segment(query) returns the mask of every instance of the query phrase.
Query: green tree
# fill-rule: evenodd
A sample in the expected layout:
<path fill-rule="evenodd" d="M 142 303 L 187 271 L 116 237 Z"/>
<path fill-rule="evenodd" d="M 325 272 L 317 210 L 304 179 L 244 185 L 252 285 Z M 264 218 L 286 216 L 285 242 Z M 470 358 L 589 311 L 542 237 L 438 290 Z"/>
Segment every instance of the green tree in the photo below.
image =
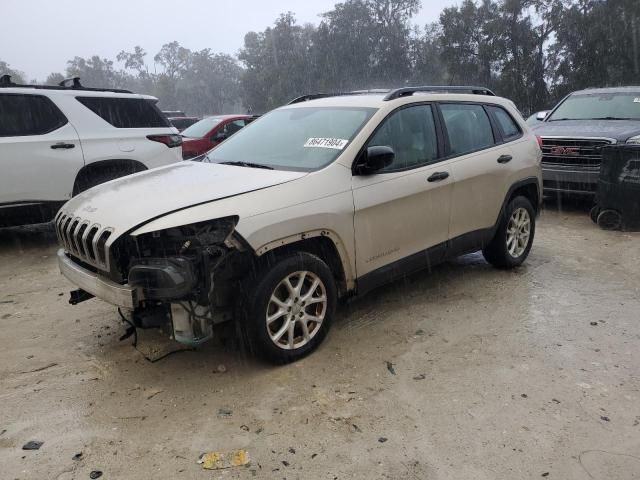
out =
<path fill-rule="evenodd" d="M 63 74 L 58 72 L 56 72 L 48 75 L 45 81 L 45 84 L 50 85 L 59 85 L 65 78 Z"/>

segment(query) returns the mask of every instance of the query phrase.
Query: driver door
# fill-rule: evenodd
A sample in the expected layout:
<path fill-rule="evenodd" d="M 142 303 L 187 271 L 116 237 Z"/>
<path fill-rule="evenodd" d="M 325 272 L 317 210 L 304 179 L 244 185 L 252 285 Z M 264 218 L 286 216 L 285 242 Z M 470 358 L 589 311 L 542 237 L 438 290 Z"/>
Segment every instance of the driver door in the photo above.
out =
<path fill-rule="evenodd" d="M 367 146 L 383 145 L 393 147 L 395 158 L 392 164 L 372 175 L 354 176 L 352 183 L 355 211 L 356 265 L 359 289 L 372 288 L 397 276 L 426 267 L 438 261 L 444 253 L 448 235 L 453 180 L 446 161 L 440 162 L 442 147 L 439 143 L 432 105 L 420 104 L 402 108 L 392 113 L 380 126 L 369 141 Z"/>

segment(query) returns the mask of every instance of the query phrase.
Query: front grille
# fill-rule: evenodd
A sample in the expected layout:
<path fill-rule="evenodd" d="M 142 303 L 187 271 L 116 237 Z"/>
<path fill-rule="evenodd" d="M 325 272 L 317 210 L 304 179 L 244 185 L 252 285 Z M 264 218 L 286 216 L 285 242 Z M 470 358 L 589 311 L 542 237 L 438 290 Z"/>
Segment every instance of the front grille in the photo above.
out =
<path fill-rule="evenodd" d="M 607 139 L 587 139 L 565 138 L 548 138 L 542 137 L 543 144 L 542 147 L 543 156 L 542 161 L 543 165 L 553 166 L 554 165 L 599 168 L 602 161 L 601 148 L 614 142 Z"/>
<path fill-rule="evenodd" d="M 56 217 L 55 222 L 58 239 L 68 253 L 82 262 L 95 267 L 101 270 L 109 271 L 109 255 L 107 242 L 113 231 L 113 229 L 96 224 L 92 224 L 87 220 L 69 215 L 61 211 Z"/>

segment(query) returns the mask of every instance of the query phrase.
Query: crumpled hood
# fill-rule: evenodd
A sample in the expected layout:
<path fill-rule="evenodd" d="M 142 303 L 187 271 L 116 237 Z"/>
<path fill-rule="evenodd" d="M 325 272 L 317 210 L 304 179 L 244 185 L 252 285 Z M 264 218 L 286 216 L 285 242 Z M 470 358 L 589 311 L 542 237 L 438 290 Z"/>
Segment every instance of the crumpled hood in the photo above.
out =
<path fill-rule="evenodd" d="M 132 175 L 97 186 L 73 198 L 62 207 L 62 212 L 114 230 L 113 240 L 133 228 L 169 213 L 193 206 L 277 185 L 303 177 L 307 173 L 270 170 L 187 161 Z"/>
<path fill-rule="evenodd" d="M 548 136 L 577 137 L 602 137 L 615 139 L 618 143 L 624 142 L 629 138 L 636 135 L 640 135 L 640 121 L 626 120 L 567 120 L 563 121 L 558 121 L 544 122 L 536 124 L 531 127 L 535 134 L 543 137 Z"/>

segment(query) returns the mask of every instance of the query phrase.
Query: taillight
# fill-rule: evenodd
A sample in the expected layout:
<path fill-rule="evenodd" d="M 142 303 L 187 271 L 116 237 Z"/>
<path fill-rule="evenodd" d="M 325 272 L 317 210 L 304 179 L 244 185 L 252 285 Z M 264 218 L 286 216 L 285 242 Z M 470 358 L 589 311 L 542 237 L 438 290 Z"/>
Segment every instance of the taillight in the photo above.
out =
<path fill-rule="evenodd" d="M 536 138 L 539 146 L 541 149 L 543 146 L 543 141 L 542 137 L 541 137 L 537 135 L 536 134 Z"/>
<path fill-rule="evenodd" d="M 148 135 L 146 138 L 152 141 L 159 142 L 165 144 L 168 148 L 178 147 L 182 145 L 182 138 L 180 135 L 170 134 L 168 135 Z"/>

